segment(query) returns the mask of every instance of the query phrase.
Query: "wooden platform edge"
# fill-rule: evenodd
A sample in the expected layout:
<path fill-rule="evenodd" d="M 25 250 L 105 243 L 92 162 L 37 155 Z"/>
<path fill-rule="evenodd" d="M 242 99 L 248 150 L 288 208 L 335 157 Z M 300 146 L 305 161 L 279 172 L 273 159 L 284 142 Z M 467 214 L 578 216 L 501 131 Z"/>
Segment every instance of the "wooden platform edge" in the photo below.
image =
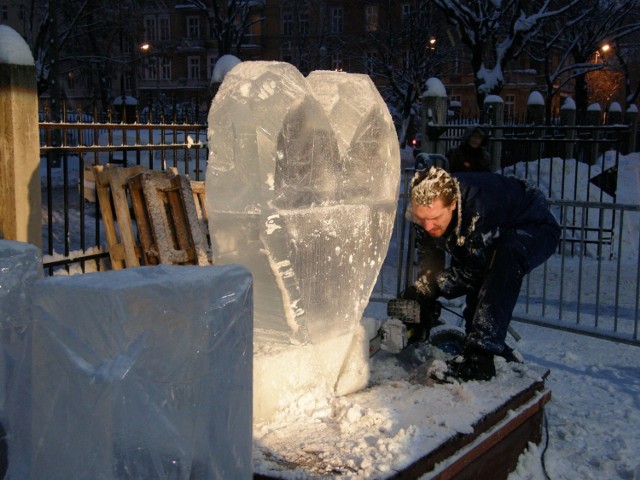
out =
<path fill-rule="evenodd" d="M 454 455 L 435 468 L 431 475 L 426 474 L 420 478 L 436 480 L 497 479 L 505 478 L 516 468 L 519 455 L 523 452 L 529 442 L 540 443 L 542 419 L 544 405 L 551 400 L 551 390 L 544 390 L 489 430 L 476 438 L 476 440 L 460 450 Z M 516 434 L 519 438 L 513 438 Z"/>

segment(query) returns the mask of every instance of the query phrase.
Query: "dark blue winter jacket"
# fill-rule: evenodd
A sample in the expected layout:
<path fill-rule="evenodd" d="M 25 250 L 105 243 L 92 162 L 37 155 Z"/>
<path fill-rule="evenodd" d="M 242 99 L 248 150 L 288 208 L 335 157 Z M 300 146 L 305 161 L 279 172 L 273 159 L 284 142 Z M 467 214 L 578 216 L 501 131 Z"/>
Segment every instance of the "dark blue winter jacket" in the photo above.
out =
<path fill-rule="evenodd" d="M 490 173 L 456 173 L 451 175 L 458 180 L 460 191 L 459 204 L 444 235 L 434 239 L 436 246 L 450 253 L 452 257 L 452 266 L 438 275 L 437 282 L 441 295 L 451 299 L 464 293 L 468 284 L 479 280 L 490 259 L 496 244 L 507 239 L 518 242 L 518 235 L 525 235 L 534 241 L 523 242 L 530 251 L 523 253 L 531 258 L 522 269 L 527 273 L 545 260 L 548 254 L 541 258 L 536 255 L 535 237 L 540 231 L 540 238 L 554 242 L 551 251 L 556 247 L 560 232 L 560 228 L 557 221 L 551 212 L 543 192 L 533 185 L 521 179 Z M 547 245 L 543 252 L 549 252 Z"/>

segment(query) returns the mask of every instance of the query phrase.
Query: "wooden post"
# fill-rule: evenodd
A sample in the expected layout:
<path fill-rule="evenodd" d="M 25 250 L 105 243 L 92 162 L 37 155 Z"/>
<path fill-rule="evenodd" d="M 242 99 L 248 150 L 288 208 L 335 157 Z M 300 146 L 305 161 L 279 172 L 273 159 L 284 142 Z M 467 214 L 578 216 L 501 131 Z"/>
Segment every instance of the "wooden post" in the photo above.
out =
<path fill-rule="evenodd" d="M 437 127 L 444 127 L 447 123 L 447 96 L 445 87 L 439 79 L 435 78 L 429 78 L 425 84 L 425 90 L 422 94 L 422 110 L 421 123 L 422 151 L 428 153 L 445 153 L 446 147 L 439 139 L 440 134 L 443 133 L 442 129 Z"/>
<path fill-rule="evenodd" d="M 14 30 L 1 24 L 0 30 L 0 231 L 1 238 L 31 243 L 41 248 L 42 244 L 41 210 L 40 161 L 38 121 L 38 108 L 35 65 L 31 52 L 23 38 Z"/>
<path fill-rule="evenodd" d="M 629 126 L 630 130 L 626 153 L 632 153 L 636 151 L 637 144 L 638 126 L 638 107 L 634 104 L 630 105 L 625 113 L 625 118 L 626 122 Z"/>
<path fill-rule="evenodd" d="M 572 97 L 567 97 L 563 103 L 560 110 L 560 126 L 575 127 L 576 123 L 576 104 Z M 574 150 L 575 142 L 570 141 L 565 144 L 564 155 L 565 160 L 568 159 L 574 158 Z M 567 140 L 575 140 L 576 136 L 576 130 L 568 128 L 565 132 L 565 137 Z"/>
<path fill-rule="evenodd" d="M 504 124 L 504 103 L 501 97 L 494 95 L 489 95 L 485 97 L 483 105 L 483 121 L 493 126 L 493 133 L 490 142 L 490 151 L 492 163 L 491 170 L 496 171 L 500 169 L 502 165 L 501 159 L 502 153 L 502 144 L 501 140 L 503 136 L 503 129 L 501 128 Z"/>

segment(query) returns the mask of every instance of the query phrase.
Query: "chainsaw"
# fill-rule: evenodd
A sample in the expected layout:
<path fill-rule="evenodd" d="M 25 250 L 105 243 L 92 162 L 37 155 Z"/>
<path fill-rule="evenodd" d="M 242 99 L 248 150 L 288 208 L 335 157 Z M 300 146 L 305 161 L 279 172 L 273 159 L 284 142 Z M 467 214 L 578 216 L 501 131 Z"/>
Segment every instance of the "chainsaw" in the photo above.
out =
<path fill-rule="evenodd" d="M 387 314 L 389 318 L 382 324 L 377 333 L 370 341 L 369 355 L 372 356 L 382 349 L 391 353 L 398 353 L 410 345 L 428 340 L 431 327 L 440 324 L 441 304 L 437 301 L 433 303 L 433 308 L 426 312 L 420 312 L 424 308 L 417 300 L 396 298 L 388 301 L 387 306 Z"/>

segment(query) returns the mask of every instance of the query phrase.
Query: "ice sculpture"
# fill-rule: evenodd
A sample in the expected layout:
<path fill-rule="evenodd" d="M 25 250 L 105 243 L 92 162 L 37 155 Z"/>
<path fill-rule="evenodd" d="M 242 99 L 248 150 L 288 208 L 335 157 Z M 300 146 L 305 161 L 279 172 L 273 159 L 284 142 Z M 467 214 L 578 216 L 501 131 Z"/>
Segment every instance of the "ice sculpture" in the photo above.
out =
<path fill-rule="evenodd" d="M 23 472 L 30 460 L 29 454 L 30 433 L 26 427 L 30 424 L 21 422 L 22 415 L 28 415 L 31 401 L 31 337 L 32 321 L 29 313 L 30 289 L 34 283 L 42 277 L 42 266 L 39 249 L 30 244 L 0 239 L 0 421 L 7 434 L 5 438 L 8 442 L 8 450 L 11 464 L 15 471 Z M 29 478 L 25 475 L 19 475 L 12 478 Z"/>
<path fill-rule="evenodd" d="M 176 479 L 251 479 L 252 425 L 252 280 L 248 270 L 239 266 L 172 266 L 160 265 L 76 276 L 47 278 L 35 284 L 32 297 L 35 325 L 33 332 L 33 406 L 30 420 L 28 411 L 14 412 L 22 429 L 32 429 L 32 450 L 28 470 L 18 471 L 9 457 L 10 479 Z"/>
<path fill-rule="evenodd" d="M 257 418 L 267 417 L 286 399 L 311 388 L 342 394 L 364 386 L 367 380 L 365 335 L 358 333 L 359 322 L 387 251 L 395 214 L 400 163 L 397 137 L 388 109 L 368 76 L 335 72 L 312 72 L 306 80 L 292 65 L 276 62 L 243 62 L 229 72 L 219 90 L 209 113 L 209 138 L 210 154 L 206 180 L 210 230 L 216 263 L 240 263 L 250 268 L 255 281 L 254 410 Z"/>

